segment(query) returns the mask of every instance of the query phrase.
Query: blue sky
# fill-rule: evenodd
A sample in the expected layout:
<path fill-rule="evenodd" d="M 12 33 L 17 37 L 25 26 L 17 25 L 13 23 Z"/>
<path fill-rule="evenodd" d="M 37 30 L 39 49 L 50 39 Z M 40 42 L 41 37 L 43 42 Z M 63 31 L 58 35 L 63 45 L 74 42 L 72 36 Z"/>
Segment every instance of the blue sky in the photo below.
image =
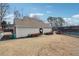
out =
<path fill-rule="evenodd" d="M 69 3 L 25 3 L 27 4 L 23 3 L 15 3 L 17 4 L 13 3 L 10 3 L 10 12 L 8 16 L 11 16 L 12 15 L 14 10 L 20 10 L 18 11 L 23 12 L 23 15 L 26 16 L 32 16 L 36 15 L 40 17 L 43 21 L 46 21 L 49 16 L 62 17 L 64 17 L 62 18 L 66 20 L 66 22 L 69 22 L 69 24 L 73 25 L 71 24 L 76 25 L 74 24 L 78 25 L 79 23 L 79 4 L 75 3 L 74 4 L 72 3 L 73 4 Z M 10 21 L 11 21 L 11 20 L 10 19 Z"/>

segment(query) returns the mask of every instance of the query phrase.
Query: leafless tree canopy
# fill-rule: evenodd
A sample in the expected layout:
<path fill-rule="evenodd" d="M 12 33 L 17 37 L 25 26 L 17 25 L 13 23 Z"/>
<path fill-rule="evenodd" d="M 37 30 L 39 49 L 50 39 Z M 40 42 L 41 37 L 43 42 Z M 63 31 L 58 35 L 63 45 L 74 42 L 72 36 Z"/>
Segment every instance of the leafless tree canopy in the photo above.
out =
<path fill-rule="evenodd" d="M 19 10 L 15 10 L 14 13 L 14 19 L 17 20 L 15 19 L 20 19 L 21 18 L 21 14 L 20 14 Z"/>
<path fill-rule="evenodd" d="M 63 18 L 61 17 L 48 17 L 47 21 L 48 19 L 48 21 L 51 25 L 51 27 L 62 27 L 65 22 Z"/>
<path fill-rule="evenodd" d="M 0 3 L 0 19 L 2 22 L 7 13 L 9 9 L 9 4 L 5 3 Z"/>

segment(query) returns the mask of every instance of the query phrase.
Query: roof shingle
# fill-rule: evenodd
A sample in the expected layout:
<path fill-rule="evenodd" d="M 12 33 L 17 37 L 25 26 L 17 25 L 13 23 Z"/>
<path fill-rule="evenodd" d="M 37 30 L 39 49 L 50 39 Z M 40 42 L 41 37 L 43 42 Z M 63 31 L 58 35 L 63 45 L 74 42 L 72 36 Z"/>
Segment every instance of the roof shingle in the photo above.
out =
<path fill-rule="evenodd" d="M 49 24 L 43 22 L 43 21 L 33 18 L 29 18 L 31 17 L 27 18 L 21 19 L 15 21 L 15 26 L 18 27 L 27 27 L 40 28 L 45 28 L 50 27 Z"/>

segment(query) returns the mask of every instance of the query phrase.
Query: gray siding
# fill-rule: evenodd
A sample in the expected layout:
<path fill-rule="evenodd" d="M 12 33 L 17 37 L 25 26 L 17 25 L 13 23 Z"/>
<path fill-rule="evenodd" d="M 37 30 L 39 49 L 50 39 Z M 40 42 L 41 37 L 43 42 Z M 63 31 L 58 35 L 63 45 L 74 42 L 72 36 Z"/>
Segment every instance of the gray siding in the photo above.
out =
<path fill-rule="evenodd" d="M 33 28 L 21 27 L 16 27 L 16 38 L 28 36 L 28 34 L 40 33 L 39 32 L 39 28 Z M 51 32 L 51 28 L 43 28 L 43 33 L 50 32 Z"/>
<path fill-rule="evenodd" d="M 39 29 L 37 28 L 21 28 L 17 27 L 16 30 L 16 38 L 28 36 L 28 34 L 39 33 Z"/>
<path fill-rule="evenodd" d="M 50 32 L 53 30 L 50 28 L 44 28 L 43 31 L 43 33 Z"/>

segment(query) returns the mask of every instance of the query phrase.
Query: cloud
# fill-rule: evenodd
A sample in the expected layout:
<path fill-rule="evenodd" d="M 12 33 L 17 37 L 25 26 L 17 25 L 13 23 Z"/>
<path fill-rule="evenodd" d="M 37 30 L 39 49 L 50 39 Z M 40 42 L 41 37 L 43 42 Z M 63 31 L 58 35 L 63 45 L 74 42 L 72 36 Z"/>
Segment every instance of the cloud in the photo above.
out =
<path fill-rule="evenodd" d="M 48 21 L 44 21 L 44 23 L 50 23 Z"/>
<path fill-rule="evenodd" d="M 71 18 L 62 18 L 66 21 L 67 20 L 71 20 Z"/>
<path fill-rule="evenodd" d="M 38 16 L 39 17 L 40 16 L 44 16 L 44 14 L 42 13 L 31 13 L 30 12 L 29 17 L 33 17 Z"/>
<path fill-rule="evenodd" d="M 14 14 L 8 14 L 10 15 L 6 15 L 4 18 L 6 21 L 11 23 L 12 24 L 13 24 Z"/>
<path fill-rule="evenodd" d="M 72 17 L 70 18 L 63 18 L 65 21 L 65 25 L 68 26 L 78 25 L 78 22 L 77 24 L 76 19 L 73 19 Z"/>
<path fill-rule="evenodd" d="M 68 25 L 79 25 L 79 14 L 75 14 L 77 15 L 73 15 L 69 18 L 63 18 L 65 21 L 67 26 Z"/>
<path fill-rule="evenodd" d="M 15 16 L 12 14 L 8 14 L 10 15 L 7 15 L 3 18 L 13 18 Z"/>
<path fill-rule="evenodd" d="M 63 18 L 65 21 L 65 26 L 68 25 L 66 26 L 72 25 L 72 19 L 70 18 Z"/>
<path fill-rule="evenodd" d="M 72 18 L 74 18 L 79 19 L 79 14 L 75 14 L 77 15 L 73 15 Z"/>

